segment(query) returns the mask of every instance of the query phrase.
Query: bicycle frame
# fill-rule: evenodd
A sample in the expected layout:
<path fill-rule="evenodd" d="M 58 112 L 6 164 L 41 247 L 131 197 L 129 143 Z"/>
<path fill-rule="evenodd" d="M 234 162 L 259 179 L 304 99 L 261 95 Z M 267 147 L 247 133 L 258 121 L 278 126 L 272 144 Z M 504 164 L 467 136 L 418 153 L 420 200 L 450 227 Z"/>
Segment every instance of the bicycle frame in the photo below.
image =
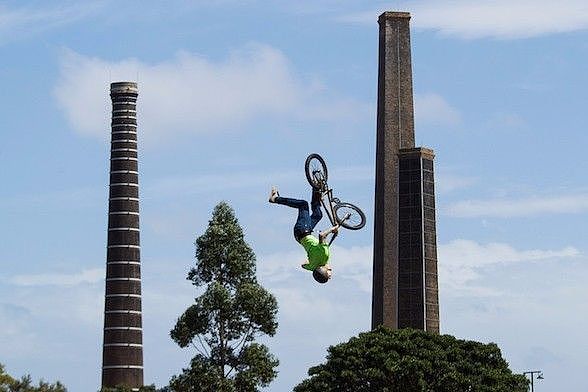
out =
<path fill-rule="evenodd" d="M 315 181 L 321 185 L 320 190 L 320 200 L 321 204 L 327 215 L 332 226 L 340 225 L 340 223 L 337 219 L 334 206 L 341 201 L 337 198 L 333 197 L 333 190 L 328 185 L 327 181 L 319 175 L 314 174 Z M 338 235 L 338 231 L 333 233 L 329 243 L 330 246 L 334 240 Z M 349 218 L 346 217 L 342 219 L 344 221 Z M 324 201 L 326 196 L 328 203 Z"/>
<path fill-rule="evenodd" d="M 333 200 L 333 195 L 332 197 L 333 190 L 327 187 L 327 189 L 323 191 L 321 191 L 321 198 L 320 200 L 323 207 L 333 227 L 337 224 L 337 223 L 335 219 L 334 205 Z M 326 202 L 325 201 L 325 196 L 327 196 L 328 203 Z"/>
<path fill-rule="evenodd" d="M 360 229 L 364 226 L 366 221 L 365 214 L 356 206 L 350 203 L 344 202 L 333 196 L 333 190 L 329 186 L 327 182 L 327 168 L 323 158 L 319 154 L 313 153 L 308 156 L 305 162 L 305 172 L 307 180 L 315 191 L 318 192 L 320 199 L 320 204 L 328 217 L 333 229 L 326 231 L 332 235 L 329 244 L 331 244 L 339 232 L 336 228 L 343 227 L 352 230 L 356 230 Z M 340 215 L 341 213 L 345 216 Z"/>
<path fill-rule="evenodd" d="M 329 188 L 325 181 L 324 186 L 325 190 L 321 190 L 321 196 L 320 201 L 323 208 L 330 221 L 332 226 L 334 226 L 338 224 L 335 213 L 334 208 L 333 196 L 333 192 L 332 188 Z M 329 242 L 329 246 L 334 240 L 338 236 L 338 232 L 334 232 Z M 325 196 L 327 196 L 328 204 L 325 202 Z"/>

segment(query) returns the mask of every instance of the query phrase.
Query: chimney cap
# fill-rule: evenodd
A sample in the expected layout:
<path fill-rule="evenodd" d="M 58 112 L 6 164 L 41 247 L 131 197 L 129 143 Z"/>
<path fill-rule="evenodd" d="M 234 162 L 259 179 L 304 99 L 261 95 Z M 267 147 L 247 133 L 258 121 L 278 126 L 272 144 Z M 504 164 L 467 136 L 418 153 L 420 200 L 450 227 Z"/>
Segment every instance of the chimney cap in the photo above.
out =
<path fill-rule="evenodd" d="M 114 82 L 110 84 L 110 86 L 111 94 L 122 93 L 137 93 L 138 91 L 138 86 L 136 82 L 133 82 L 125 81 L 123 82 Z"/>
<path fill-rule="evenodd" d="M 419 157 L 424 157 L 422 158 L 433 160 L 435 156 L 434 150 L 431 149 L 426 147 L 414 147 L 412 148 L 403 148 L 399 149 L 398 155 L 400 156 Z"/>
<path fill-rule="evenodd" d="M 379 22 L 381 22 L 385 20 L 394 19 L 408 19 L 412 18 L 410 12 L 387 11 L 386 11 L 379 16 L 378 21 Z"/>

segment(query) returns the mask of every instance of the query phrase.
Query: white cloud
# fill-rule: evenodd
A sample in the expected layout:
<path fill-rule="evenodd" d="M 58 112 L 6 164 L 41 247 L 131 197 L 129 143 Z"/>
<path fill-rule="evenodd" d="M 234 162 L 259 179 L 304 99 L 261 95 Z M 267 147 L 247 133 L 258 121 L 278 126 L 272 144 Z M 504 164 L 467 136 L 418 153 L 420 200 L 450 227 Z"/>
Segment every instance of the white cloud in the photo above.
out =
<path fill-rule="evenodd" d="M 495 243 L 481 244 L 472 240 L 458 239 L 438 246 L 438 262 L 440 285 L 445 293 L 452 295 L 460 295 L 465 292 L 481 296 L 497 295 L 495 289 L 480 287 L 476 282 L 479 278 L 484 268 L 495 265 L 500 265 L 575 257 L 579 256 L 580 252 L 575 247 L 567 247 L 557 250 L 543 250 L 539 249 L 523 250 L 518 250 L 505 243 Z M 371 246 L 355 247 L 349 248 L 333 245 L 332 250 L 331 263 L 333 267 L 333 279 L 329 284 L 335 283 L 349 290 L 358 290 L 363 293 L 370 294 L 372 289 L 372 266 L 373 254 Z M 258 274 L 263 282 L 270 287 L 282 287 L 288 285 L 287 291 L 297 290 L 287 284 L 295 280 L 312 279 L 306 271 L 302 270 L 300 266 L 305 260 L 304 251 L 300 249 L 261 256 L 258 260 Z M 294 297 L 288 296 L 285 300 L 294 300 Z"/>
<path fill-rule="evenodd" d="M 436 191 L 439 193 L 448 193 L 459 189 L 463 189 L 468 187 L 475 183 L 477 179 L 473 177 L 463 176 L 458 175 L 446 172 L 448 171 L 439 170 L 435 175 L 436 176 L 435 181 Z"/>
<path fill-rule="evenodd" d="M 105 269 L 90 269 L 71 274 L 49 274 L 21 275 L 6 279 L 6 285 L 0 284 L 0 289 L 5 303 L 0 305 L 0 325 L 13 327 L 0 328 L 0 343 L 12 337 L 20 341 L 19 345 L 2 345 L 8 357 L 17 357 L 23 352 L 38 354 L 42 357 L 50 352 L 54 344 L 63 345 L 63 342 L 55 341 L 56 334 L 65 339 L 69 330 L 82 331 L 80 335 L 91 335 L 98 332 L 103 319 L 104 299 L 104 285 L 97 282 L 104 282 Z M 43 328 L 30 328 L 29 325 L 43 325 Z M 4 318 L 10 320 L 7 324 L 2 322 Z"/>
<path fill-rule="evenodd" d="M 30 7 L 10 8 L 0 5 L 0 43 L 13 39 L 21 35 L 28 35 L 40 32 L 79 20 L 93 12 L 101 5 L 97 2 L 85 2 L 82 4 L 64 4 L 50 8 L 46 7 Z"/>
<path fill-rule="evenodd" d="M 496 0 L 474 1 L 464 0 L 442 1 L 422 1 L 403 2 L 395 8 L 410 11 L 412 15 L 412 23 L 415 28 L 436 30 L 443 34 L 468 39 L 489 37 L 503 39 L 525 38 L 549 34 L 576 31 L 588 28 L 588 3 L 584 0 L 561 0 L 556 2 L 545 0 Z M 338 20 L 343 22 L 375 24 L 378 16 L 386 8 L 382 8 L 372 11 L 355 13 L 339 16 Z"/>
<path fill-rule="evenodd" d="M 568 247 L 558 250 L 518 250 L 507 244 L 501 243 L 494 243 L 482 244 L 469 240 L 458 239 L 438 246 L 440 285 L 451 294 L 459 294 L 465 290 L 478 295 L 491 295 L 496 293 L 491 289 L 477 286 L 471 283 L 478 279 L 483 268 L 493 265 L 573 257 L 579 256 L 580 252 L 575 247 Z M 372 270 L 373 252 L 371 246 L 355 247 L 348 248 L 334 245 L 331 248 L 331 263 L 333 267 L 333 282 L 338 281 L 349 290 L 353 288 L 364 293 L 371 293 L 372 287 Z M 298 279 L 312 279 L 300 266 L 305 260 L 304 253 L 302 249 L 276 253 L 258 257 L 258 274 L 264 283 L 276 287 Z"/>
<path fill-rule="evenodd" d="M 40 274 L 18 275 L 11 278 L 11 283 L 18 286 L 73 286 L 85 283 L 96 283 L 104 280 L 105 274 L 105 270 L 102 268 L 96 268 L 80 271 L 82 272 L 71 274 L 56 274 L 52 273 L 44 274 Z"/>
<path fill-rule="evenodd" d="M 314 281 L 310 272 L 302 269 L 300 264 L 305 261 L 304 250 L 294 242 L 291 249 L 258 258 L 257 270 L 260 283 L 276 296 L 279 308 L 278 319 L 279 323 L 278 334 L 273 338 L 267 340 L 271 351 L 281 358 L 291 357 L 287 365 L 280 368 L 280 377 L 272 387 L 272 390 L 290 390 L 304 378 L 308 368 L 322 361 L 328 346 L 347 340 L 350 336 L 369 329 L 371 305 L 371 247 L 345 248 L 333 245 L 331 261 L 334 270 L 332 280 L 323 286 Z"/>
<path fill-rule="evenodd" d="M 372 270 L 372 246 L 344 248 L 335 244 L 331 246 L 331 253 L 330 262 L 333 268 L 333 279 L 342 280 L 346 281 L 345 284 L 365 292 L 371 292 L 372 286 L 371 280 Z M 301 266 L 306 260 L 304 251 L 301 247 L 298 251 L 294 251 L 280 252 L 263 256 L 258 258 L 258 273 L 261 279 L 273 284 L 280 282 L 288 281 L 293 278 L 308 279 L 312 280 L 308 271 L 302 269 Z"/>
<path fill-rule="evenodd" d="M 346 248 L 333 245 L 331 250 L 332 254 L 333 274 L 341 279 L 345 279 L 353 281 L 359 289 L 367 293 L 371 293 L 372 287 L 373 251 L 371 246 L 356 247 Z"/>
<path fill-rule="evenodd" d="M 317 285 L 308 272 L 301 269 L 299 265 L 304 259 L 304 251 L 294 243 L 287 251 L 258 257 L 258 273 L 261 283 L 278 298 L 280 326 L 276 337 L 267 339 L 271 351 L 277 355 L 292 356 L 293 348 L 306 344 L 288 366 L 287 383 L 295 384 L 297 378 L 303 377 L 308 367 L 322 361 L 327 346 L 346 340 L 360 331 L 369 329 L 371 286 L 372 252 L 371 246 L 354 247 L 332 246 L 333 280 L 326 285 Z M 66 323 L 72 331 L 82 331 L 84 342 L 95 343 L 98 351 L 103 307 L 103 287 L 97 284 L 91 285 L 80 284 L 72 287 L 18 287 L 6 295 L 5 301 L 14 305 L 0 305 L 0 320 L 19 320 L 18 329 L 10 327 L 0 333 L 0 343 L 6 343 L 7 358 L 13 360 L 25 350 L 28 356 L 35 350 L 44 358 L 48 358 L 55 345 L 67 338 L 67 333 L 60 329 L 61 336 L 52 334 Z M 178 316 L 192 301 L 198 291 L 185 278 L 189 260 L 144 260 L 144 336 L 147 350 L 152 354 L 145 357 L 148 365 L 152 368 L 152 380 L 160 384 L 165 382 L 189 360 L 190 353 L 180 349 L 169 339 L 168 334 Z M 557 250 L 519 250 L 505 244 L 483 244 L 465 240 L 456 240 L 439 247 L 439 262 L 442 294 L 472 300 L 470 294 L 491 295 L 493 289 L 475 288 L 486 267 L 508 263 L 529 262 L 576 256 L 578 251 L 570 247 Z M 50 281 L 72 282 L 85 280 L 77 277 L 92 275 L 84 271 L 70 275 L 52 274 L 40 274 L 45 279 L 31 279 L 34 283 Z M 167 360 L 165 366 L 160 366 L 156 359 L 163 353 Z M 550 315 L 561 311 L 554 300 L 554 306 L 549 307 Z M 473 316 L 450 314 L 453 320 Z M 45 325 L 43 329 L 29 329 L 32 324 Z M 16 339 L 24 339 L 21 347 L 11 342 Z M 529 296 L 531 303 L 537 306 L 538 297 Z M 442 303 L 442 311 L 447 312 L 449 301 Z M 510 325 L 517 325 L 520 319 L 509 320 Z M 300 336 L 313 336 L 301 343 Z M 61 276 L 61 279 L 48 279 L 49 276 Z M 102 280 L 104 271 L 98 270 Z M 575 292 L 571 298 L 580 298 Z M 522 312 L 512 312 L 518 317 Z M 60 311 L 54 311 L 57 303 Z M 462 278 L 472 276 L 468 281 Z"/>
<path fill-rule="evenodd" d="M 479 294 L 488 295 L 494 293 L 491 289 L 472 286 L 471 283 L 480 277 L 480 272 L 483 268 L 493 265 L 503 265 L 513 263 L 555 259 L 575 257 L 581 254 L 575 247 L 568 247 L 558 250 L 518 250 L 507 244 L 501 243 L 495 243 L 481 244 L 470 240 L 458 239 L 445 244 L 439 244 L 438 249 L 438 261 L 440 286 L 451 293 L 457 290 L 467 290 Z"/>
<path fill-rule="evenodd" d="M 522 216 L 529 216 L 543 214 L 566 213 L 579 213 L 588 211 L 588 195 L 578 194 L 578 195 L 544 197 L 536 197 L 523 199 L 467 200 L 458 202 L 451 205 L 446 209 L 446 213 L 452 216 L 469 218 L 476 217 L 499 217 L 504 218 Z"/>
<path fill-rule="evenodd" d="M 298 323 L 303 322 L 312 322 L 317 313 L 324 317 L 332 318 L 336 317 L 338 307 L 340 310 L 341 306 L 328 297 L 317 297 L 311 292 L 302 290 L 301 288 L 295 289 L 291 288 L 283 288 L 277 287 L 270 290 L 277 300 L 281 310 L 280 318 Z M 312 313 L 308 311 L 309 304 L 312 304 L 313 309 Z"/>
<path fill-rule="evenodd" d="M 223 62 L 214 62 L 196 54 L 181 52 L 169 61 L 149 65 L 136 59 L 111 61 L 83 56 L 72 51 L 65 51 L 61 63 L 61 75 L 55 90 L 55 95 L 73 129 L 83 134 L 107 138 L 109 134 L 109 101 L 108 92 L 109 80 L 139 80 L 138 120 L 143 139 L 147 141 L 163 140 L 179 133 L 203 133 L 221 130 L 243 130 L 247 122 L 258 117 L 285 116 L 301 119 L 344 121 L 369 113 L 369 106 L 352 100 L 329 97 L 326 91 L 317 91 L 315 83 L 303 81 L 296 77 L 287 59 L 279 50 L 263 45 L 251 44 L 240 50 L 235 51 Z"/>
<path fill-rule="evenodd" d="M 433 93 L 426 93 L 424 94 L 416 94 L 414 98 L 415 110 L 415 120 L 424 124 L 443 125 L 455 126 L 461 123 L 461 114 L 454 108 L 440 95 Z"/>
<path fill-rule="evenodd" d="M 27 357 L 35 352 L 36 337 L 33 329 L 32 316 L 30 311 L 24 307 L 8 303 L 0 303 L 0 324 L 3 328 L 0 328 L 0 344 L 3 350 L 3 356 Z"/>

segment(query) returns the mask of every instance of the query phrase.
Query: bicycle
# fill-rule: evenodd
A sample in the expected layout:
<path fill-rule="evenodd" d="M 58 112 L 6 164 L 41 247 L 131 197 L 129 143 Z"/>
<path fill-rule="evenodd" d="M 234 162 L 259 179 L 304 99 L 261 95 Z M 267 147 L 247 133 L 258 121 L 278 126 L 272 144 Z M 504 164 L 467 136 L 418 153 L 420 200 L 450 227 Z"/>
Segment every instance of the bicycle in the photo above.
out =
<path fill-rule="evenodd" d="M 339 198 L 333 197 L 333 189 L 329 187 L 327 182 L 328 176 L 328 170 L 324 159 L 318 153 L 312 153 L 306 158 L 305 165 L 305 175 L 312 188 L 321 192 L 321 204 L 333 226 L 337 224 L 350 230 L 358 230 L 364 227 L 366 220 L 365 214 L 359 207 L 347 202 L 341 202 Z M 335 233 L 331 239 L 330 244 L 334 239 L 338 233 Z"/>

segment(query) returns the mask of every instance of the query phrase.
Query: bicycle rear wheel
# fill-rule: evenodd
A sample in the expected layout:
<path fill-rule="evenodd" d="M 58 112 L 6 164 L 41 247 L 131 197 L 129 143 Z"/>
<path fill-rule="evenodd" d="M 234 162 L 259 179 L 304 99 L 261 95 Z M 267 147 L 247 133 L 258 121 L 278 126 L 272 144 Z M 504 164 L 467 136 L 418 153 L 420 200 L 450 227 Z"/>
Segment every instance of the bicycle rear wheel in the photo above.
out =
<path fill-rule="evenodd" d="M 319 154 L 313 153 L 306 158 L 305 165 L 305 171 L 306 177 L 311 186 L 315 189 L 321 189 L 325 188 L 327 182 L 328 174 L 327 167 L 325 161 Z"/>
<path fill-rule="evenodd" d="M 348 229 L 353 230 L 358 230 L 362 228 L 366 224 L 366 219 L 365 215 L 361 209 L 354 205 L 350 203 L 342 202 L 334 206 L 335 218 L 338 223 L 342 226 Z M 345 218 L 349 213 L 349 218 L 345 220 Z"/>

